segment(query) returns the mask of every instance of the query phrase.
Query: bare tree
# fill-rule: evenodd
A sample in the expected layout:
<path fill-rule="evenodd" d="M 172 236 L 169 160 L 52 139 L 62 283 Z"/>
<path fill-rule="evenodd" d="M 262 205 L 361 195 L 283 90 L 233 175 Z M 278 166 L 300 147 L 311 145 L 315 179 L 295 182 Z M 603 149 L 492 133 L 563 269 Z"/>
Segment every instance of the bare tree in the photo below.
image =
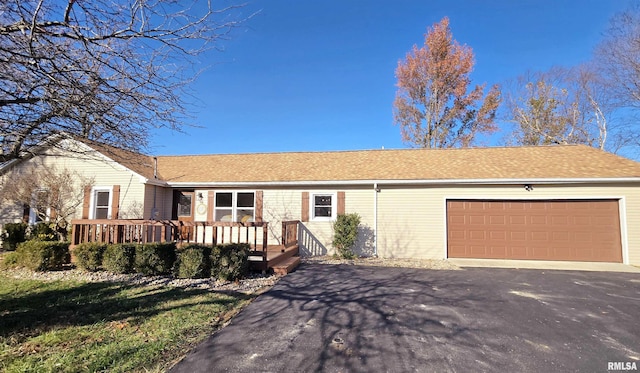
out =
<path fill-rule="evenodd" d="M 531 72 L 519 77 L 506 95 L 507 119 L 516 125 L 510 142 L 520 145 L 583 144 L 604 149 L 611 131 L 610 118 L 614 109 L 600 78 L 589 66 L 584 65 L 571 69 L 556 67 L 544 72 Z"/>
<path fill-rule="evenodd" d="M 601 70 L 601 75 L 607 78 L 608 88 L 615 96 L 618 106 L 625 106 L 640 109 L 640 4 L 636 3 L 627 10 L 613 17 L 602 41 L 596 49 L 595 59 Z"/>
<path fill-rule="evenodd" d="M 500 93 L 497 86 L 493 86 L 487 95 L 483 97 L 484 86 L 477 86 L 468 92 L 470 81 L 469 75 L 475 63 L 473 53 L 470 47 L 458 44 L 453 38 L 449 25 L 449 21 L 446 17 L 427 30 L 423 48 L 415 46 L 398 65 L 396 72 L 398 90 L 394 103 L 394 122 L 400 126 L 403 140 L 413 146 L 427 148 L 442 148 L 471 145 L 477 134 L 493 132 L 497 129 L 494 124 L 495 113 L 500 101 Z"/>
<path fill-rule="evenodd" d="M 46 167 L 42 165 L 26 167 L 20 171 L 13 171 L 5 175 L 11 182 L 3 183 L 0 190 L 0 205 L 12 204 L 20 206 L 28 206 L 38 221 L 49 222 L 63 240 L 66 236 L 70 221 L 76 214 L 79 208 L 83 204 L 85 187 L 93 185 L 93 179 L 84 177 L 77 172 L 66 169 L 59 170 L 52 166 Z"/>
<path fill-rule="evenodd" d="M 199 56 L 212 48 L 238 24 L 236 6 L 214 9 L 210 0 L 189 2 L 174 0 L 4 0 L 0 6 L 0 162 L 17 158 L 53 134 L 62 132 L 133 150 L 144 149 L 150 129 L 161 127 L 180 129 L 187 114 L 188 85 L 198 73 Z"/>

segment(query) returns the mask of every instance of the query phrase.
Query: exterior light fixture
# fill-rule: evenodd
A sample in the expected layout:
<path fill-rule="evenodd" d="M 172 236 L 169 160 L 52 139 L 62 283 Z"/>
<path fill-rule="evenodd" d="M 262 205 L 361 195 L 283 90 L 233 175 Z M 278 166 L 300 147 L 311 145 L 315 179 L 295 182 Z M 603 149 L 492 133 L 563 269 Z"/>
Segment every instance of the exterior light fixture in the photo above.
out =
<path fill-rule="evenodd" d="M 525 190 L 527 191 L 531 191 L 533 190 L 533 186 L 529 184 L 525 184 L 524 187 Z"/>

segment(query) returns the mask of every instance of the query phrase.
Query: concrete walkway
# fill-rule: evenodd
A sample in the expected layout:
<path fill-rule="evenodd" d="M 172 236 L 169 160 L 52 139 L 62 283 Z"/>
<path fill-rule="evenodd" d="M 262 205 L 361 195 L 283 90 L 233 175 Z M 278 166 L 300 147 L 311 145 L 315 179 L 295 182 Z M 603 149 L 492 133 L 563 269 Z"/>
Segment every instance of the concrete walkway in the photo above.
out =
<path fill-rule="evenodd" d="M 606 372 L 611 362 L 640 363 L 640 324 L 637 319 L 640 306 L 640 275 L 633 273 L 484 268 L 473 268 L 458 270 L 433 270 L 343 265 L 303 264 L 297 271 L 285 277 L 236 316 L 229 325 L 213 335 L 173 368 L 172 372 L 487 372 Z"/>

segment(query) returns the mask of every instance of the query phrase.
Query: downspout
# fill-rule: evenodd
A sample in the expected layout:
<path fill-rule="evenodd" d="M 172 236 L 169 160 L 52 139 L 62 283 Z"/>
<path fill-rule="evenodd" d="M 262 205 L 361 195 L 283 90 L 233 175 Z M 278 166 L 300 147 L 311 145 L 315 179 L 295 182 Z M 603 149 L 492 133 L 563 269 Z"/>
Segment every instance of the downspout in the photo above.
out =
<path fill-rule="evenodd" d="M 158 216 L 156 202 L 157 190 L 157 186 L 154 182 L 153 201 L 153 206 L 151 214 L 151 220 L 153 220 L 157 219 L 157 214 Z M 157 157 L 153 157 L 154 163 L 154 179 L 157 180 Z"/>
<path fill-rule="evenodd" d="M 378 195 L 379 191 L 378 184 L 374 182 L 374 256 L 377 257 L 378 255 L 378 232 L 377 234 L 378 228 L 377 220 L 378 216 Z"/>

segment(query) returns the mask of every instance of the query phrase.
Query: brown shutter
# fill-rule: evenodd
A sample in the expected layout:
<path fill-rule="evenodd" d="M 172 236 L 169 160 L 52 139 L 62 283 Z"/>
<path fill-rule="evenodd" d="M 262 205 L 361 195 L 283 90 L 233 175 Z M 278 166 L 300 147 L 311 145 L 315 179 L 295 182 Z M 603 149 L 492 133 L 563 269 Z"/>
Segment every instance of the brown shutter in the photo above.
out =
<path fill-rule="evenodd" d="M 90 186 L 85 186 L 84 191 L 83 209 L 82 212 L 82 219 L 88 219 L 90 214 L 90 202 L 92 187 Z"/>
<path fill-rule="evenodd" d="M 255 194 L 255 198 L 256 202 L 255 207 L 255 221 L 258 222 L 262 222 L 263 220 L 263 191 L 256 191 Z"/>
<path fill-rule="evenodd" d="M 207 201 L 208 201 L 207 217 L 207 221 L 213 221 L 214 219 L 214 191 L 208 191 Z"/>
<path fill-rule="evenodd" d="M 345 213 L 345 192 L 343 191 L 338 191 L 337 196 L 337 214 L 340 215 L 344 215 Z"/>
<path fill-rule="evenodd" d="M 301 217 L 301 221 L 306 222 L 310 221 L 309 220 L 309 193 L 307 192 L 302 192 L 302 206 Z"/>
<path fill-rule="evenodd" d="M 111 208 L 112 214 L 111 212 L 112 219 L 118 219 L 119 209 L 120 190 L 120 186 L 119 185 L 115 185 L 113 186 L 112 197 L 112 204 Z"/>

